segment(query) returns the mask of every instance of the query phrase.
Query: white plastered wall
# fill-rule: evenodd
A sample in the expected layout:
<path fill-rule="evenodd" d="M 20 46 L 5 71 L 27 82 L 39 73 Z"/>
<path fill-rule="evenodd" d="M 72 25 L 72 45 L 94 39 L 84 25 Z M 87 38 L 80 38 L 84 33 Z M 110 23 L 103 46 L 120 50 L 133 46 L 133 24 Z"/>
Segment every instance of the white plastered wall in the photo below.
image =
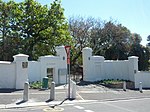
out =
<path fill-rule="evenodd" d="M 142 87 L 145 88 L 150 88 L 150 72 L 146 71 L 148 72 L 144 71 L 138 71 L 135 75 L 135 88 L 139 88 L 139 85 L 141 81 L 142 83 Z"/>
<path fill-rule="evenodd" d="M 12 57 L 14 57 L 14 62 L 12 63 L 15 63 L 15 75 L 16 75 L 15 79 L 16 81 L 16 85 L 15 89 L 24 89 L 24 84 L 27 80 L 28 82 L 28 57 L 30 56 L 23 54 L 19 54 Z"/>
<path fill-rule="evenodd" d="M 66 62 L 67 57 L 66 53 L 65 48 L 64 46 L 58 46 L 60 47 L 56 47 L 56 49 L 57 55 L 55 56 L 51 55 L 43 56 L 39 57 L 38 61 L 33 61 L 31 62 L 30 60 L 29 65 L 29 72 L 28 70 L 29 77 L 29 81 L 31 82 L 38 81 L 42 81 L 43 78 L 47 76 L 47 68 L 53 68 L 53 80 L 54 80 L 56 84 L 61 84 L 66 83 L 66 75 L 68 74 L 59 74 L 59 70 L 67 70 L 67 60 Z"/>
<path fill-rule="evenodd" d="M 14 61 L 12 62 L 1 61 L 0 64 L 0 88 L 18 89 L 23 89 L 24 87 L 24 83 L 27 81 L 28 77 L 28 55 L 20 54 L 13 56 L 14 57 Z M 24 64 L 27 65 L 25 68 Z"/>
<path fill-rule="evenodd" d="M 10 62 L 2 61 L 0 63 L 0 88 L 15 88 L 16 84 L 15 86 L 15 80 L 16 82 L 15 77 L 15 64 Z"/>
<path fill-rule="evenodd" d="M 105 60 L 104 57 L 100 56 L 92 56 L 92 49 L 87 47 L 85 48 L 84 48 L 82 52 L 83 52 L 83 80 L 86 81 L 97 81 L 105 79 L 111 79 L 130 80 L 134 82 L 135 80 L 135 75 L 138 71 L 138 57 L 132 56 L 127 59 L 129 60 L 118 60 L 114 61 L 110 60 Z"/>

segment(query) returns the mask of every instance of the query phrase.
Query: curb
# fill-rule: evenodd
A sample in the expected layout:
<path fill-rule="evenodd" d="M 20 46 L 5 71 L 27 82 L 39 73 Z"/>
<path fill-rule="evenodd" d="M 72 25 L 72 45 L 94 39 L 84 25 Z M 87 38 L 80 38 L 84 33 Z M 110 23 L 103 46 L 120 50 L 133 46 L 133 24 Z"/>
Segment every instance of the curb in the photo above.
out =
<path fill-rule="evenodd" d="M 2 109 L 6 108 L 6 105 L 0 105 L 0 109 Z"/>
<path fill-rule="evenodd" d="M 44 102 L 33 102 L 35 103 L 26 102 L 18 105 L 16 104 L 10 104 L 4 105 L 0 105 L 0 109 L 4 109 L 19 108 L 31 107 L 40 106 L 52 106 L 60 104 L 60 102 L 63 102 L 61 101 L 53 101 L 48 103 Z M 98 101 L 96 100 L 75 100 L 71 101 L 70 99 L 70 101 L 68 100 L 63 103 L 65 104 L 69 104 L 78 103 L 82 103 L 89 102 Z"/>
<path fill-rule="evenodd" d="M 149 100 L 150 97 L 146 97 L 142 96 L 144 97 L 133 97 L 121 98 L 113 98 L 115 99 L 111 98 L 113 99 L 108 99 L 100 100 L 98 101 L 104 102 L 109 101 L 107 102 L 112 101 L 117 101 L 130 100 L 134 100 L 143 99 L 147 99 L 148 98 Z"/>

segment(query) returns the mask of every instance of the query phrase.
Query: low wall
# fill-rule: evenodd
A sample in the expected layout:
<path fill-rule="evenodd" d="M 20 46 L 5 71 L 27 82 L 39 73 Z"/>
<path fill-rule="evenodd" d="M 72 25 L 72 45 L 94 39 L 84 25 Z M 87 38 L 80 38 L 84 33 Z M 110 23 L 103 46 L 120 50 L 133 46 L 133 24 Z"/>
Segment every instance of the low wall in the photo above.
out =
<path fill-rule="evenodd" d="M 83 80 L 86 81 L 97 81 L 107 79 L 116 79 L 125 80 L 129 80 L 136 83 L 135 87 L 139 86 L 137 85 L 140 81 L 143 82 L 143 86 L 146 87 L 150 87 L 150 75 L 148 75 L 148 73 L 143 72 L 138 72 L 138 57 L 134 56 L 132 56 L 128 57 L 128 60 L 104 60 L 106 59 L 102 56 L 93 56 L 91 47 L 90 49 L 87 47 L 82 50 L 83 64 Z M 142 74 L 144 75 L 141 75 Z"/>
<path fill-rule="evenodd" d="M 109 61 L 104 61 L 104 71 L 105 77 L 103 78 L 108 79 L 119 79 L 122 80 L 120 79 L 129 80 L 129 75 L 128 64 L 128 60 L 122 61 L 115 61 L 107 60 Z"/>
<path fill-rule="evenodd" d="M 150 72 L 146 71 L 148 72 L 144 71 L 140 71 L 136 73 L 135 76 L 135 88 L 139 88 L 139 83 L 142 82 L 143 89 L 144 88 L 150 88 Z"/>
<path fill-rule="evenodd" d="M 31 61 L 27 62 L 29 63 L 28 67 L 29 65 L 28 70 L 28 74 L 29 82 L 31 82 L 40 81 L 41 77 L 41 69 L 40 71 L 41 68 L 40 63 L 36 61 Z"/>
<path fill-rule="evenodd" d="M 112 79 L 129 80 L 134 82 L 134 75 L 138 70 L 138 57 L 134 56 L 128 57 L 128 60 L 104 60 L 106 59 L 102 56 L 93 56 L 92 54 L 92 50 L 93 49 L 85 47 L 82 52 L 83 54 L 83 80 L 86 81 L 97 81 L 107 79 Z"/>
<path fill-rule="evenodd" d="M 16 87 L 15 82 L 16 81 L 15 78 L 16 78 L 15 73 L 15 64 L 10 62 L 8 62 L 2 61 L 4 62 L 0 62 L 0 88 L 15 88 Z"/>

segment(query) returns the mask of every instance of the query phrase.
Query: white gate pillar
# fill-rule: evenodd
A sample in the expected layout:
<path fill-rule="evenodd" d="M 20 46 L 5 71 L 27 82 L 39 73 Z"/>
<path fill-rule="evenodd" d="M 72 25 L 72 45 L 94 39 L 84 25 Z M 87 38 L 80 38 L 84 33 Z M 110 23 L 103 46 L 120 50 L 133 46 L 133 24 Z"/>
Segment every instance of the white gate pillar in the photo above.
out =
<path fill-rule="evenodd" d="M 129 63 L 128 67 L 129 65 L 129 80 L 133 81 L 134 83 L 135 81 L 135 75 L 138 71 L 138 57 L 134 56 L 130 56 L 132 57 L 128 57 Z"/>
<path fill-rule="evenodd" d="M 22 54 L 18 54 L 18 55 L 13 56 L 15 65 L 15 69 L 16 79 L 16 85 L 15 89 L 24 89 L 24 84 L 28 79 L 28 57 L 30 56 Z"/>

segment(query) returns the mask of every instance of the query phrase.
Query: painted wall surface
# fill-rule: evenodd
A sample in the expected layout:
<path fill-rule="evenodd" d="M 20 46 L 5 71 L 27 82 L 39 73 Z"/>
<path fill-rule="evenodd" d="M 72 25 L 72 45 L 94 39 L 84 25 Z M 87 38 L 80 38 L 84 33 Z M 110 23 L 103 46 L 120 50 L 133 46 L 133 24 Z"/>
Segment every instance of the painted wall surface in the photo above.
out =
<path fill-rule="evenodd" d="M 55 56 L 50 55 L 44 56 L 39 57 L 38 61 L 33 61 L 31 62 L 30 60 L 29 64 L 29 68 L 28 72 L 29 76 L 29 81 L 31 82 L 38 81 L 42 81 L 42 79 L 48 75 L 47 73 L 47 69 L 49 68 L 53 68 L 53 80 L 54 80 L 56 84 L 62 84 L 66 83 L 66 77 L 67 73 L 65 74 L 59 74 L 59 70 L 67 70 L 67 60 L 66 62 L 67 57 L 66 53 L 65 48 L 64 46 L 58 46 L 60 47 L 56 47 L 56 49 L 57 55 Z"/>
<path fill-rule="evenodd" d="M 47 76 L 47 69 L 49 68 L 53 68 L 53 80 L 54 80 L 56 84 L 62 84 L 66 83 L 67 79 L 67 57 L 66 53 L 65 48 L 64 46 L 60 46 L 56 48 L 57 55 L 55 56 L 49 56 L 51 55 L 45 56 L 41 56 L 38 61 L 28 61 L 28 55 L 20 54 L 14 56 L 14 62 L 6 62 L 4 61 L 0 62 L 0 88 L 9 88 L 22 89 L 24 88 L 24 84 L 29 78 L 29 82 L 37 81 L 41 81 L 43 78 Z M 117 61 L 105 60 L 103 56 L 93 56 L 92 53 L 92 49 L 90 48 L 84 48 L 82 52 L 83 52 L 83 80 L 86 81 L 96 81 L 106 79 L 119 79 L 130 80 L 134 82 L 135 82 L 135 87 L 137 88 L 139 84 L 139 82 L 143 82 L 143 87 L 150 88 L 150 73 L 148 72 L 142 72 L 138 71 L 138 57 L 133 56 L 128 58 L 128 60 L 121 61 Z"/>
<path fill-rule="evenodd" d="M 13 56 L 14 57 L 14 61 L 13 62 L 9 62 L 1 61 L 0 64 L 0 88 L 8 88 L 19 89 L 23 89 L 24 87 L 24 82 L 27 81 L 28 77 L 27 71 L 28 69 L 28 55 L 20 54 Z"/>
<path fill-rule="evenodd" d="M 105 74 L 104 72 L 105 76 L 104 78 L 107 79 L 120 79 L 129 80 L 129 75 L 128 64 L 128 60 L 124 60 L 126 61 L 104 61 L 104 68 Z"/>
<path fill-rule="evenodd" d="M 112 79 L 129 80 L 134 81 L 134 75 L 135 70 L 138 71 L 138 58 L 136 57 L 129 57 L 129 59 L 127 60 L 121 60 L 123 61 L 118 60 L 114 61 L 110 60 L 105 60 L 103 56 L 93 56 L 92 54 L 92 50 L 93 49 L 85 47 L 87 48 L 84 48 L 82 52 L 83 52 L 83 80 L 88 81 L 96 81 L 106 79 Z"/>
<path fill-rule="evenodd" d="M 56 84 L 61 84 L 66 83 L 67 69 L 67 57 L 66 53 L 65 48 L 64 46 L 58 46 L 60 47 L 56 47 L 57 56 L 41 56 L 38 61 L 28 61 L 28 55 L 20 54 L 13 56 L 14 60 L 13 62 L 6 62 L 4 61 L 0 62 L 0 88 L 9 88 L 20 89 L 24 89 L 24 83 L 29 80 L 29 82 L 38 81 L 42 81 L 42 79 L 48 75 L 47 73 L 47 69 L 49 68 L 53 68 L 53 80 L 54 80 Z"/>
<path fill-rule="evenodd" d="M 27 62 L 29 63 L 28 67 L 29 65 L 28 70 L 28 74 L 29 82 L 33 82 L 38 81 L 41 79 L 41 69 L 40 71 L 41 66 L 39 62 L 37 61 L 31 61 Z"/>
<path fill-rule="evenodd" d="M 144 72 L 146 71 L 142 72 L 144 71 L 138 71 L 135 75 L 135 88 L 139 88 L 139 83 L 142 82 L 143 89 L 144 88 L 150 88 L 150 72 Z"/>
<path fill-rule="evenodd" d="M 4 62 L 0 62 L 0 88 L 15 88 L 15 64 L 10 62 L 8 62 L 2 61 Z"/>
<path fill-rule="evenodd" d="M 15 73 L 16 77 L 15 78 L 16 82 L 15 80 L 16 84 L 16 87 L 14 88 L 19 89 L 23 89 L 24 88 L 24 84 L 28 79 L 28 57 L 30 56 L 23 54 L 20 54 L 13 56 L 14 57 L 15 69 Z"/>
<path fill-rule="evenodd" d="M 107 79 L 114 79 L 127 80 L 134 81 L 132 82 L 138 81 L 137 75 L 135 75 L 138 71 L 138 57 L 134 56 L 128 57 L 128 60 L 115 60 L 117 61 L 109 60 L 105 60 L 103 56 L 93 56 L 92 53 L 92 49 L 87 47 L 85 48 L 84 48 L 82 52 L 83 54 L 83 80 L 86 81 L 97 81 Z M 145 77 L 146 78 L 147 78 L 146 74 Z M 136 78 L 137 80 L 134 79 Z M 150 88 L 150 85 L 149 86 Z"/>
<path fill-rule="evenodd" d="M 85 48 L 84 48 L 82 52 L 83 54 L 83 80 L 86 81 L 97 81 L 105 79 L 112 79 L 129 80 L 135 82 L 135 88 L 139 88 L 139 83 L 142 82 L 142 86 L 145 88 L 150 88 L 150 72 L 146 72 L 138 71 L 138 57 L 134 56 L 128 57 L 128 60 L 124 60 L 122 61 L 118 60 L 114 61 L 110 60 L 105 60 L 104 57 L 100 56 L 93 56 L 92 53 L 92 49 L 87 47 Z"/>

